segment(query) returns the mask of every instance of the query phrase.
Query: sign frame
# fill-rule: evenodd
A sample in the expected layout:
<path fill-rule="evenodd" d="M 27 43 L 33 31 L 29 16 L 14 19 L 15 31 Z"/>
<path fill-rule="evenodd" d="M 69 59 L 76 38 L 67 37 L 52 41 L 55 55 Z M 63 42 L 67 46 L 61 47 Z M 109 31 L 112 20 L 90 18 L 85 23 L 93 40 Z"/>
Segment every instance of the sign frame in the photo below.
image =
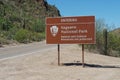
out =
<path fill-rule="evenodd" d="M 95 16 L 76 16 L 74 17 L 53 17 L 55 18 L 50 17 L 46 18 L 46 27 L 47 25 L 46 30 L 46 43 L 49 44 L 95 44 L 96 42 L 96 33 L 95 20 Z M 61 25 L 67 25 L 65 26 L 69 25 L 73 25 L 71 26 L 77 25 L 77 28 L 79 26 L 80 29 L 81 27 L 79 25 L 83 25 L 81 24 L 86 25 L 94 24 L 93 25 L 94 30 L 92 30 L 94 34 L 92 34 L 92 39 L 94 39 L 93 42 L 84 42 L 78 41 L 76 42 L 75 40 L 75 43 L 73 39 L 73 42 L 69 41 L 71 42 L 67 42 L 61 41 L 56 42 L 54 41 L 52 42 L 48 41 L 52 39 L 49 39 L 48 35 L 50 35 L 50 31 L 48 34 L 48 27 L 53 26 L 59 26 L 59 29 Z M 61 35 L 58 36 L 60 37 Z M 60 34 L 62 33 L 58 33 Z M 54 38 L 53 36 L 52 38 Z"/>

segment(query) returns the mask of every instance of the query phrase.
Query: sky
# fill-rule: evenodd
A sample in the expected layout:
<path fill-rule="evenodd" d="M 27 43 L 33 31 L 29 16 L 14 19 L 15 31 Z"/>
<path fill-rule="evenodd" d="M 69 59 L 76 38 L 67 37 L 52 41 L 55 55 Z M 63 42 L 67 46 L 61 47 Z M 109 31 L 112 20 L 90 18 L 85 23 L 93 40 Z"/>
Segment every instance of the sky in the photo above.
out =
<path fill-rule="evenodd" d="M 60 11 L 61 16 L 65 17 L 68 16 L 91 16 L 91 15 L 96 17 L 96 19 L 103 19 L 108 26 L 110 26 L 115 25 L 116 27 L 114 28 L 119 28 L 120 26 L 120 0 L 47 0 L 48 3 L 52 5 L 55 5 Z"/>

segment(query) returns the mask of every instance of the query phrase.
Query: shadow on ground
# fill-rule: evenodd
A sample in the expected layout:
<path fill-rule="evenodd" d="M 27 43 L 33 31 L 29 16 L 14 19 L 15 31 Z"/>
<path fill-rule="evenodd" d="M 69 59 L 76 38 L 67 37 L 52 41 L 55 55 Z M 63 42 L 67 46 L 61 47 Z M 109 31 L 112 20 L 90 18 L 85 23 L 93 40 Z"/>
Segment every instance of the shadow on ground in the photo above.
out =
<path fill-rule="evenodd" d="M 103 65 L 93 64 L 89 64 L 85 63 L 84 66 L 85 67 L 100 68 L 120 68 L 120 66 L 116 66 L 108 65 Z M 66 66 L 82 66 L 82 63 L 64 63 L 61 65 Z"/>

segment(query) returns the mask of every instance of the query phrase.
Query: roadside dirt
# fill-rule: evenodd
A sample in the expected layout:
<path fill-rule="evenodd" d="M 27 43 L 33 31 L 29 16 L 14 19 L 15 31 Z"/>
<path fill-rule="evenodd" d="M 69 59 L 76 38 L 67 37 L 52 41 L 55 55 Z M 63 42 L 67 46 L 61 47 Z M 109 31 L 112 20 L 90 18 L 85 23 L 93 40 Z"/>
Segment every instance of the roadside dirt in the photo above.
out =
<path fill-rule="evenodd" d="M 119 80 L 120 78 L 120 58 L 111 57 L 97 54 L 92 53 L 88 52 L 85 52 L 85 68 L 83 68 L 81 64 L 82 60 L 81 55 L 81 49 L 78 45 L 74 45 L 61 45 L 61 66 L 58 66 L 57 63 L 57 48 L 39 53 L 37 53 L 21 57 L 13 58 L 14 59 L 1 60 L 0 63 L 0 80 Z"/>

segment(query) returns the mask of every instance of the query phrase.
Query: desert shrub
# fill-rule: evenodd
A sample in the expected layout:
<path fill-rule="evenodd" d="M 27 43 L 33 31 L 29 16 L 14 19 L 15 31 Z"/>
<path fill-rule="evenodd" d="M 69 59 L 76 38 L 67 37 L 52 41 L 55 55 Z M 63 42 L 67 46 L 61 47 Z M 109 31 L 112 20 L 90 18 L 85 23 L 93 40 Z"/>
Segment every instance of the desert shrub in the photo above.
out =
<path fill-rule="evenodd" d="M 30 42 L 30 37 L 31 35 L 29 31 L 24 29 L 21 29 L 15 34 L 14 39 L 21 43 L 26 43 Z"/>
<path fill-rule="evenodd" d="M 31 37 L 32 41 L 40 41 L 44 39 L 45 39 L 45 33 L 38 33 L 34 32 L 34 34 L 33 32 Z"/>
<path fill-rule="evenodd" d="M 108 49 L 109 55 L 114 56 L 118 56 L 116 57 L 120 56 L 120 37 L 115 34 L 111 32 L 110 32 L 108 36 Z"/>

